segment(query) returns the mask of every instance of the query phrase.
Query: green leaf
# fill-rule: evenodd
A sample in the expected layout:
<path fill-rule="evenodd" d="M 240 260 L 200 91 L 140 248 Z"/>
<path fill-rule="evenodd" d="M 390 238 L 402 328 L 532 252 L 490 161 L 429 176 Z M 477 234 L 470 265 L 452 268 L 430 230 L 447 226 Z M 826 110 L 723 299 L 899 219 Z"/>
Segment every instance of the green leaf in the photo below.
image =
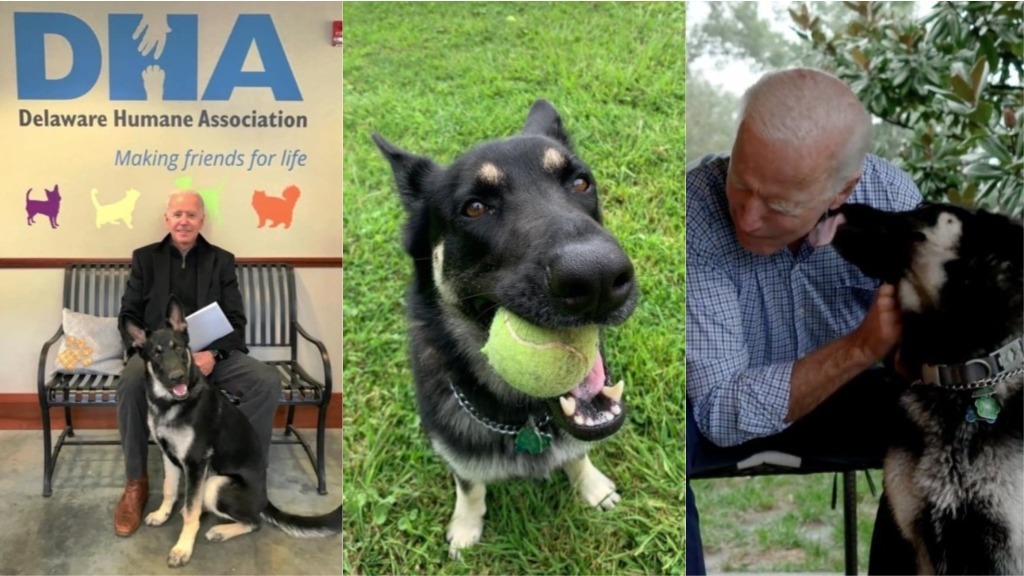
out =
<path fill-rule="evenodd" d="M 953 92 L 965 102 L 973 104 L 974 103 L 973 94 L 974 96 L 973 90 L 966 80 L 957 74 L 953 74 L 950 78 L 950 84 Z"/>
<path fill-rule="evenodd" d="M 996 166 L 984 161 L 969 165 L 964 171 L 965 175 L 981 180 L 1001 178 L 1006 176 L 1003 170 Z"/>
<path fill-rule="evenodd" d="M 971 71 L 970 75 L 973 89 L 972 102 L 977 104 L 981 93 L 987 83 L 987 79 L 989 71 L 989 66 L 987 61 L 984 57 L 980 57 L 977 61 Z"/>
<path fill-rule="evenodd" d="M 973 111 L 968 114 L 968 118 L 977 125 L 987 128 L 995 108 L 992 104 L 986 101 L 980 101 L 974 111 Z"/>
<path fill-rule="evenodd" d="M 1006 148 L 996 135 L 991 135 L 987 137 L 979 139 L 976 143 L 987 152 L 989 156 L 998 160 L 1000 164 L 1005 165 L 1012 163 L 1013 159 L 1010 150 Z"/>
<path fill-rule="evenodd" d="M 389 511 L 392 506 L 393 502 L 390 498 L 377 504 L 373 508 L 373 523 L 379 526 L 385 524 Z"/>
<path fill-rule="evenodd" d="M 858 47 L 854 47 L 851 53 L 851 58 L 865 71 L 869 70 L 869 62 L 868 58 L 864 54 Z"/>
<path fill-rule="evenodd" d="M 868 2 L 860 1 L 861 2 L 845 1 L 842 3 L 848 8 L 858 13 L 860 16 L 865 17 L 868 11 Z"/>
<path fill-rule="evenodd" d="M 980 45 L 979 50 L 987 60 L 990 68 L 998 67 L 999 61 L 999 56 L 994 41 L 988 36 L 980 38 Z"/>
<path fill-rule="evenodd" d="M 976 182 L 970 182 L 967 186 L 967 188 L 963 197 L 963 202 L 965 205 L 970 207 L 975 205 L 978 190 L 978 186 Z"/>

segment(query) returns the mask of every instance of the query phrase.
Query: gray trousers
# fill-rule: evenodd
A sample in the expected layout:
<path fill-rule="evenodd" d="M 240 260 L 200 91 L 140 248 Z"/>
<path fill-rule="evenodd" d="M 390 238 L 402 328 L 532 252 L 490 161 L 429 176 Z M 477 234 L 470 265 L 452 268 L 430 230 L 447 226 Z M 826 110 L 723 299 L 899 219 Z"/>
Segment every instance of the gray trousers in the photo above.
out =
<path fill-rule="evenodd" d="M 269 463 L 269 453 L 274 417 L 281 392 L 281 379 L 276 369 L 239 351 L 233 351 L 229 356 L 217 361 L 212 372 L 207 378 L 211 384 L 224 390 L 240 400 L 238 408 L 246 415 L 256 432 L 264 453 L 265 462 Z M 116 394 L 118 426 L 125 458 L 126 479 L 137 479 L 146 474 L 149 432 L 147 422 L 147 404 L 145 388 L 145 366 L 137 353 L 127 363 L 122 373 Z"/>

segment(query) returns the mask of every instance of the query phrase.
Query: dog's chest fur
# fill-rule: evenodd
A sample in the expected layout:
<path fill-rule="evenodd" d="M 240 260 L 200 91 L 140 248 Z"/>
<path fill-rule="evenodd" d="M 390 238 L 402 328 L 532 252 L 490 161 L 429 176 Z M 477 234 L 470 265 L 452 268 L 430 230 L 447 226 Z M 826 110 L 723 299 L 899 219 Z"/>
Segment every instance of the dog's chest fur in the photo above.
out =
<path fill-rule="evenodd" d="M 150 431 L 162 449 L 179 462 L 183 461 L 193 445 L 195 438 L 194 428 L 181 421 L 180 417 L 182 408 L 178 405 L 174 405 L 165 410 L 158 409 L 154 404 L 150 404 L 148 415 L 148 423 Z"/>
<path fill-rule="evenodd" d="M 963 416 L 970 401 L 969 395 L 955 401 L 948 399 L 938 402 L 927 393 L 907 392 L 901 401 L 906 417 L 921 436 L 896 444 L 885 459 L 885 484 L 892 503 L 896 521 L 904 535 L 913 541 L 922 536 L 922 518 L 934 533 L 925 539 L 954 546 L 956 550 L 975 550 L 975 546 L 990 548 L 985 555 L 994 555 L 996 573 L 1020 573 L 1024 568 L 1024 444 L 1021 432 L 1021 378 L 1004 385 L 1003 410 L 995 424 L 968 423 Z M 1005 539 L 1005 546 L 992 546 L 994 531 Z M 929 570 L 945 572 L 944 566 L 932 566 Z"/>

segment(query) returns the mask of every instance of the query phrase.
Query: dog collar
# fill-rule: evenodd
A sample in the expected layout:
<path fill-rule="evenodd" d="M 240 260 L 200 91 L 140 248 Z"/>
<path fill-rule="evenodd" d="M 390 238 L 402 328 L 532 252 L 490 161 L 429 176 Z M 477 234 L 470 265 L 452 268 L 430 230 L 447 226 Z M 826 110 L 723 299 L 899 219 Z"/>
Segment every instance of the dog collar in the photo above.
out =
<path fill-rule="evenodd" d="M 989 386 L 1010 377 L 1024 373 L 1024 338 L 1017 338 L 994 352 L 983 357 L 971 359 L 964 363 L 947 365 L 943 364 L 935 365 L 926 364 L 922 366 L 921 378 L 912 384 L 917 385 L 929 385 L 954 390 L 975 390 Z"/>
<path fill-rule="evenodd" d="M 448 382 L 453 394 L 462 409 L 475 421 L 490 430 L 505 435 L 516 436 L 515 445 L 516 452 L 520 453 L 541 454 L 550 446 L 553 434 L 540 430 L 551 421 L 550 415 L 545 415 L 536 421 L 533 415 L 529 415 L 526 423 L 518 426 L 496 422 L 481 415 L 468 399 L 463 391 L 449 377 Z"/>

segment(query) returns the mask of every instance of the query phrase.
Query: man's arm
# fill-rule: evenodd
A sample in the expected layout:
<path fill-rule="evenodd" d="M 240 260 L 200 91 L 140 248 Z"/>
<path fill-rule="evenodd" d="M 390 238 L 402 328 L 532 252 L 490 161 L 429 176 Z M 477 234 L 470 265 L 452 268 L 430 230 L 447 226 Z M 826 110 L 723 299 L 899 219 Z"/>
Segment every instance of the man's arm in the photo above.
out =
<path fill-rule="evenodd" d="M 750 368 L 746 346 L 743 341 L 741 317 L 734 287 L 724 277 L 699 266 L 688 267 L 687 322 L 687 392 L 694 409 L 694 416 L 702 433 L 718 446 L 730 446 L 780 432 L 793 422 L 808 414 L 836 391 L 888 353 L 899 339 L 900 330 L 899 313 L 894 287 L 886 285 L 881 288 L 865 319 L 857 329 L 794 362 Z"/>
<path fill-rule="evenodd" d="M 886 284 L 880 287 L 865 319 L 855 331 L 824 346 L 796 361 L 793 367 L 787 416 L 785 421 L 792 423 L 808 414 L 836 391 L 860 373 L 874 365 L 894 348 L 901 334 L 900 313 L 894 286 Z"/>
<path fill-rule="evenodd" d="M 750 368 L 750 354 L 745 338 L 742 315 L 737 288 L 726 274 L 688 250 L 687 274 L 686 331 L 687 393 L 699 431 L 716 445 L 729 446 L 776 433 L 785 428 L 784 418 L 787 414 L 792 362 Z"/>
<path fill-rule="evenodd" d="M 121 306 L 119 317 L 130 317 L 141 327 L 148 328 L 145 321 L 146 291 L 142 260 L 139 250 L 133 252 L 129 276 L 121 301 Z M 121 335 L 125 348 L 131 356 L 134 350 L 131 338 L 122 330 Z"/>
<path fill-rule="evenodd" d="M 247 322 L 237 276 L 234 255 L 222 250 L 219 255 L 223 262 L 219 262 L 215 272 L 218 276 L 217 281 L 220 292 L 217 301 L 233 329 L 231 333 L 213 342 L 208 346 L 206 350 L 220 350 L 226 352 L 237 350 L 246 351 L 244 330 Z"/>

